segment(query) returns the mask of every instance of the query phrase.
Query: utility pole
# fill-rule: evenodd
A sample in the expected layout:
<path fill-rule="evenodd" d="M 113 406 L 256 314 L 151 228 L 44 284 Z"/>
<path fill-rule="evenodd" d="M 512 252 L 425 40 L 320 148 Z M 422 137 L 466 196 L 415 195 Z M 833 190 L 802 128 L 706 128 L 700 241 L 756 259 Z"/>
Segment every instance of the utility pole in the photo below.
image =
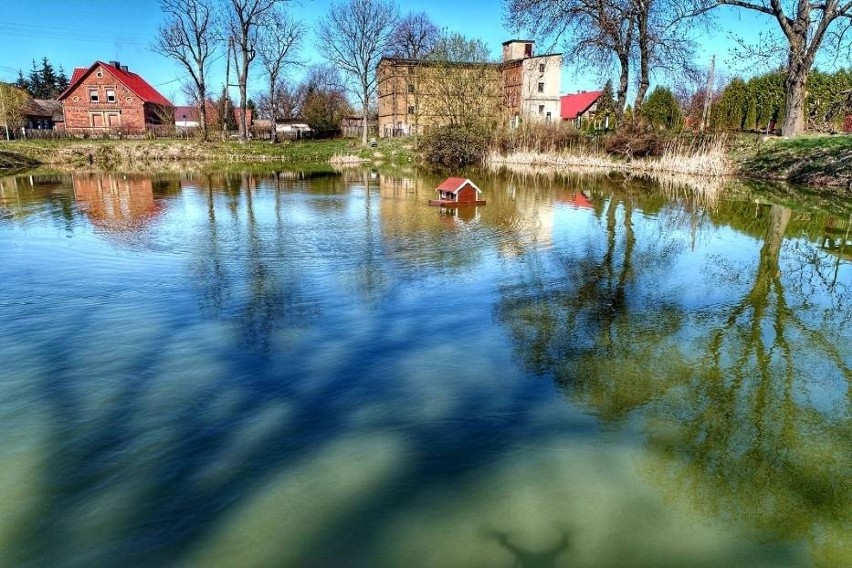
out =
<path fill-rule="evenodd" d="M 705 129 L 709 124 L 713 90 L 714 86 L 715 55 L 711 56 L 708 80 L 705 95 L 705 100 L 700 131 L 703 133 Z"/>
<path fill-rule="evenodd" d="M 6 111 L 5 93 L 1 86 L 0 89 L 0 103 L 2 103 L 2 109 L 4 125 L 5 129 L 6 139 L 8 142 L 10 139 L 9 129 L 8 122 L 9 118 Z"/>
<path fill-rule="evenodd" d="M 226 114 L 229 110 L 229 87 L 230 61 L 231 53 L 233 46 L 233 37 L 229 35 L 228 42 L 228 46 L 226 56 L 226 73 L 223 91 L 222 115 L 220 118 L 222 121 L 222 137 L 223 141 L 227 141 L 227 119 Z"/>

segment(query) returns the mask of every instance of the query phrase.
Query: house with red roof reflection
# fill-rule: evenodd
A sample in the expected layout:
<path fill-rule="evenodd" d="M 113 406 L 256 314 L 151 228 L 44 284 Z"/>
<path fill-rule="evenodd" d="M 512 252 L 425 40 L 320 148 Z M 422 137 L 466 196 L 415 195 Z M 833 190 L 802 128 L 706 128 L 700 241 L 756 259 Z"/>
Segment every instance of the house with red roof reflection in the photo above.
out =
<path fill-rule="evenodd" d="M 586 120 L 593 119 L 597 111 L 599 101 L 604 91 L 581 91 L 574 94 L 569 94 L 561 97 L 561 119 L 564 121 L 572 121 L 578 129 Z"/>
<path fill-rule="evenodd" d="M 110 133 L 141 134 L 157 126 L 173 124 L 174 105 L 139 75 L 117 61 L 105 62 L 97 61 L 87 68 L 75 68 L 68 89 L 61 94 L 59 98 L 63 105 L 66 131 L 82 133 Z"/>

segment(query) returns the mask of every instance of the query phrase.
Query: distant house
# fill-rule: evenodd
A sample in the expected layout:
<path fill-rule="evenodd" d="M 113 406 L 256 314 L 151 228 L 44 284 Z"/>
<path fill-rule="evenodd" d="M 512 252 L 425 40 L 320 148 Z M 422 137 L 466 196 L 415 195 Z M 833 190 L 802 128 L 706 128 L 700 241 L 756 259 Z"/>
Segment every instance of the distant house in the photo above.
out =
<path fill-rule="evenodd" d="M 30 99 L 22 110 L 23 121 L 25 129 L 36 130 L 51 130 L 64 128 L 64 117 L 62 103 L 56 100 L 34 99 Z"/>
<path fill-rule="evenodd" d="M 563 121 L 572 121 L 576 127 L 580 127 L 585 121 L 594 117 L 597 111 L 599 101 L 604 91 L 581 91 L 574 94 L 569 94 L 561 97 L 561 117 Z"/>
<path fill-rule="evenodd" d="M 116 61 L 108 62 L 97 61 L 89 67 L 74 69 L 69 88 L 58 97 L 63 105 L 66 131 L 93 133 L 118 132 L 135 134 L 143 133 L 156 126 L 171 125 L 174 105 L 141 77 Z"/>
<path fill-rule="evenodd" d="M 177 128 L 184 129 L 197 128 L 201 126 L 200 106 L 178 106 L 174 108 L 174 123 Z M 219 109 L 213 101 L 208 100 L 206 110 L 207 118 L 209 125 L 219 123 Z M 239 125 L 241 113 L 241 109 L 237 108 L 233 108 L 233 114 L 236 124 Z M 247 121 L 250 127 L 253 123 L 253 113 L 251 109 L 247 109 Z"/>
<path fill-rule="evenodd" d="M 454 177 L 449 177 L 436 189 L 439 195 L 438 199 L 429 201 L 430 205 L 450 206 L 467 205 L 484 205 L 486 201 L 480 199 L 482 192 L 480 188 L 469 179 Z"/>

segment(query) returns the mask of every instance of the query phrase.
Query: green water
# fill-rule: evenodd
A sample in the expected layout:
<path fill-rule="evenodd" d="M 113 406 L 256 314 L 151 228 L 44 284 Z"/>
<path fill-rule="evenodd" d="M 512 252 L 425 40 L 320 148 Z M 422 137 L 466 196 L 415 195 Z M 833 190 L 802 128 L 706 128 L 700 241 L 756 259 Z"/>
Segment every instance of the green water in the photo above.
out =
<path fill-rule="evenodd" d="M 440 179 L 410 171 L 394 175 L 356 171 L 341 174 L 95 175 L 0 177 L 0 566 L 463 566 L 845 566 L 852 557 L 850 386 L 852 378 L 852 208 L 848 202 L 810 202 L 740 187 L 715 200 L 694 188 L 641 180 L 474 174 L 488 204 L 452 212 L 426 205 Z"/>

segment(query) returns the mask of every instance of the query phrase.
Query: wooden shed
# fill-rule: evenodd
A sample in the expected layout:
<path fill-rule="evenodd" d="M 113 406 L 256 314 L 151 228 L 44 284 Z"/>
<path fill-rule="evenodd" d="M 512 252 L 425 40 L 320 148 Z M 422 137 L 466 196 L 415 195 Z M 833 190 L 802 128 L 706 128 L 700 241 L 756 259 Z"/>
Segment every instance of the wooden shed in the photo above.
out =
<path fill-rule="evenodd" d="M 452 177 L 446 179 L 443 183 L 438 186 L 436 190 L 440 198 L 428 201 L 430 205 L 435 205 L 449 207 L 461 205 L 485 205 L 486 201 L 481 198 L 482 192 L 480 188 L 470 180 L 465 178 Z"/>

